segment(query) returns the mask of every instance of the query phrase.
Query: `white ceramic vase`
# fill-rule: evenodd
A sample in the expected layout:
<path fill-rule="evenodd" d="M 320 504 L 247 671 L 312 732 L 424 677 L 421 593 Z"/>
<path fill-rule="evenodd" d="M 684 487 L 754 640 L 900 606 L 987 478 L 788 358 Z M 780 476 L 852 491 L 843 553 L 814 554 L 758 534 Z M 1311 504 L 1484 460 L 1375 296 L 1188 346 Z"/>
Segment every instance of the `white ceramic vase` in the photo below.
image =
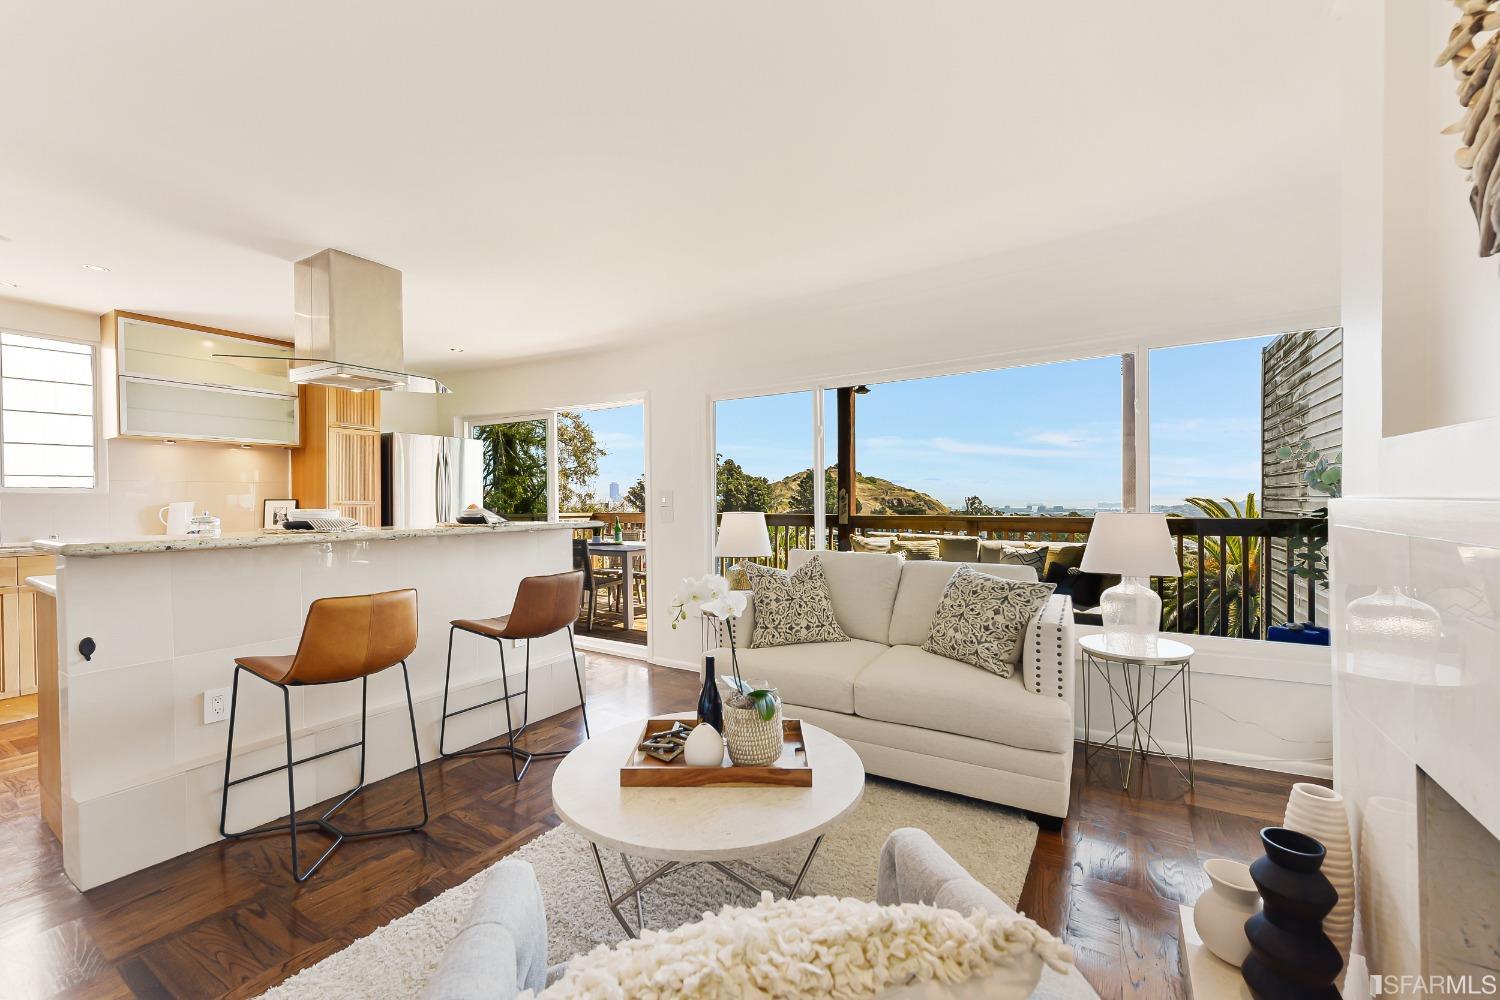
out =
<path fill-rule="evenodd" d="M 684 743 L 684 763 L 691 767 L 715 767 L 722 765 L 724 753 L 724 744 L 721 736 L 713 726 L 706 722 L 696 725 Z"/>
<path fill-rule="evenodd" d="M 1260 894 L 1250 876 L 1248 866 L 1243 863 L 1226 859 L 1213 859 L 1204 863 L 1203 868 L 1211 882 L 1210 888 L 1199 897 L 1193 911 L 1194 926 L 1205 945 L 1214 955 L 1231 965 L 1239 968 L 1251 950 L 1245 931 L 1245 922 L 1261 908 Z"/>
<path fill-rule="evenodd" d="M 1289 800 L 1282 826 L 1314 837 L 1326 848 L 1326 858 L 1320 870 L 1338 892 L 1338 902 L 1322 923 L 1324 932 L 1337 948 L 1347 968 L 1351 948 L 1355 903 L 1355 884 L 1351 840 L 1347 811 L 1342 795 L 1326 787 L 1310 783 L 1295 783 Z"/>

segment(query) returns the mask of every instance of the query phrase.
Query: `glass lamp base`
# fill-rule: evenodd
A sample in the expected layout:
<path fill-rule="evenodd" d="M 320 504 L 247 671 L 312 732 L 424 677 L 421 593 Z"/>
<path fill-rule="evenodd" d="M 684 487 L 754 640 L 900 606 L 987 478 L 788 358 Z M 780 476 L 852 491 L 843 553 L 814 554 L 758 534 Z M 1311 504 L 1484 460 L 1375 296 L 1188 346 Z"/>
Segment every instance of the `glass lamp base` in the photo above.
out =
<path fill-rule="evenodd" d="M 1158 635 L 1163 603 L 1144 577 L 1126 577 L 1117 585 L 1106 590 L 1100 597 L 1100 611 L 1106 637 L 1114 636 L 1129 637 L 1148 637 Z"/>

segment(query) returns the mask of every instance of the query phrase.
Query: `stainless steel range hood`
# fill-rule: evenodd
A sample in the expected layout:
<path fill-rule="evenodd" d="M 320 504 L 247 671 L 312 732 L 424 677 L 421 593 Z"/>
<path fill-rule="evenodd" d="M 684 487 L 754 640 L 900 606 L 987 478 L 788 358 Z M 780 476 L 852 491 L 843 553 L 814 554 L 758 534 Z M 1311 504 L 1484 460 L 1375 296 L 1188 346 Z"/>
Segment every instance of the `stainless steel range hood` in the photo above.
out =
<path fill-rule="evenodd" d="M 327 249 L 295 263 L 295 353 L 289 375 L 293 383 L 323 385 L 347 389 L 446 393 L 451 391 L 436 379 L 404 372 L 401 273 L 396 269 L 337 250 Z"/>

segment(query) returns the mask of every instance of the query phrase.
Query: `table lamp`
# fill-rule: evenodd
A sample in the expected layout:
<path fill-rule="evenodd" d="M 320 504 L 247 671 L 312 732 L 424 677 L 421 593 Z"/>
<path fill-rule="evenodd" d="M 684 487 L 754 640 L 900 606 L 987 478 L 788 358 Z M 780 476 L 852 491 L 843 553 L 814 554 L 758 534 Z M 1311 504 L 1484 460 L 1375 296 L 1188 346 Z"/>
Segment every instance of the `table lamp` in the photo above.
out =
<path fill-rule="evenodd" d="M 768 557 L 773 554 L 764 512 L 724 512 L 720 519 L 717 539 L 714 550 L 715 557 L 725 559 L 740 559 Z M 735 575 L 743 579 L 744 573 L 727 574 L 734 589 L 748 589 L 743 584 L 736 582 Z"/>
<path fill-rule="evenodd" d="M 1144 512 L 1102 512 L 1095 514 L 1080 569 L 1086 573 L 1120 575 L 1123 580 L 1100 595 L 1100 610 L 1106 636 L 1152 637 L 1158 633 L 1162 609 L 1162 599 L 1150 588 L 1150 576 L 1179 576 L 1181 571 L 1164 514 Z"/>

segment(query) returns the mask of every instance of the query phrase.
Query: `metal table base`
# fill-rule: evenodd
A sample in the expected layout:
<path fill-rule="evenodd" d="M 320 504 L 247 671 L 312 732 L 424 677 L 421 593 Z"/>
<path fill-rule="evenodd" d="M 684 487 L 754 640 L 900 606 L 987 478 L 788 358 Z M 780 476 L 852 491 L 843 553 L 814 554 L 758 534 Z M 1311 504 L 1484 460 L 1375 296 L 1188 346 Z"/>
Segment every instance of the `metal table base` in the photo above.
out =
<path fill-rule="evenodd" d="M 590 841 L 590 847 L 595 864 L 595 871 L 601 885 L 608 908 L 629 937 L 636 938 L 646 927 L 646 921 L 643 891 L 669 873 L 680 871 L 695 865 L 706 864 L 745 888 L 757 894 L 776 889 L 757 885 L 720 861 L 664 862 L 642 878 L 637 876 L 629 857 L 622 853 L 620 857 L 631 884 L 618 894 L 610 886 L 598 845 Z M 787 893 L 787 898 L 796 898 L 824 838 L 817 836 L 793 883 L 788 883 L 768 873 L 761 872 Z M 636 926 L 632 927 L 621 908 L 633 900 L 636 913 Z"/>
<path fill-rule="evenodd" d="M 1167 661 L 1146 661 L 1099 657 L 1085 647 L 1083 654 L 1084 749 L 1086 766 L 1100 751 L 1115 750 L 1121 773 L 1121 787 L 1128 790 L 1135 757 L 1159 756 L 1165 758 L 1190 787 L 1195 787 L 1190 657 Z M 1165 750 L 1153 734 L 1154 708 L 1158 699 L 1178 681 L 1182 694 L 1188 773 L 1183 773 L 1175 758 Z M 1104 742 L 1093 740 L 1090 724 L 1090 676 L 1096 672 L 1102 678 L 1109 693 L 1112 735 Z M 1119 667 L 1120 683 L 1118 687 L 1109 666 Z M 1127 729 L 1131 731 L 1129 745 L 1121 745 L 1121 737 Z M 1162 682 L 1157 672 L 1162 669 L 1174 671 Z M 1150 671 L 1149 692 L 1143 675 Z M 1123 723 L 1117 709 L 1123 710 Z"/>

